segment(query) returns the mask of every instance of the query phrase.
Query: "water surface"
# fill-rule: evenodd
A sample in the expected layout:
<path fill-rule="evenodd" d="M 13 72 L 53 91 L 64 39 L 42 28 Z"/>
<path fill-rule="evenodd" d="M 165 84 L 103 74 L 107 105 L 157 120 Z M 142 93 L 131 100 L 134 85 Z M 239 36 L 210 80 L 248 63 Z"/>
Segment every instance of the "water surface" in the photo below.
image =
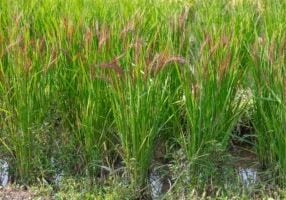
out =
<path fill-rule="evenodd" d="M 7 185 L 9 181 L 9 167 L 8 163 L 4 160 L 0 160 L 0 186 L 4 186 L 3 187 L 7 186 Z"/>

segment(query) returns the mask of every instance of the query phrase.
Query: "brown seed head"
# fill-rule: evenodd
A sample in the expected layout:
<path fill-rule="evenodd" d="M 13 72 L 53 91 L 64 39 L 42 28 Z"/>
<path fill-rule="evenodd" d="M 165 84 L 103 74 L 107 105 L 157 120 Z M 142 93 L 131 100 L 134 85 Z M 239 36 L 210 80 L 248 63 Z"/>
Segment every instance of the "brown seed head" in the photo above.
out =
<path fill-rule="evenodd" d="M 226 57 L 221 63 L 219 66 L 219 71 L 218 78 L 219 76 L 219 81 L 223 81 L 222 80 L 225 76 L 226 72 L 229 70 L 231 61 L 231 53 L 229 53 Z"/>
<path fill-rule="evenodd" d="M 98 64 L 96 65 L 103 69 L 110 69 L 114 71 L 118 76 L 122 76 L 124 72 L 123 73 L 123 69 L 120 66 L 119 61 L 121 57 L 122 59 L 123 55 L 123 54 L 119 56 L 118 56 L 109 62 L 105 63 Z"/>
<path fill-rule="evenodd" d="M 96 33 L 98 40 L 98 50 L 100 51 L 103 47 L 103 46 L 107 44 L 110 37 L 110 31 L 108 27 L 103 25 L 104 26 L 98 27 L 98 24 L 96 27 Z"/>
<path fill-rule="evenodd" d="M 190 9 L 189 7 L 185 7 L 181 14 L 180 15 L 178 19 L 178 26 L 179 30 L 181 30 L 185 28 L 186 23 L 188 19 Z"/>
<path fill-rule="evenodd" d="M 149 65 L 149 69 L 148 71 L 155 74 L 164 69 L 167 65 L 171 63 L 178 64 L 185 64 L 186 62 L 186 61 L 183 57 L 179 56 L 175 56 L 169 55 L 165 53 L 160 53 L 162 54 L 156 54 L 153 59 L 151 63 Z"/>
<path fill-rule="evenodd" d="M 87 28 L 87 29 L 84 35 L 84 39 L 85 43 L 88 43 L 86 44 L 92 43 L 93 35 L 93 33 L 90 28 Z"/>
<path fill-rule="evenodd" d="M 122 38 L 126 37 L 127 34 L 134 31 L 135 29 L 135 23 L 133 19 L 132 21 L 128 22 L 121 32 L 120 35 L 121 39 Z"/>

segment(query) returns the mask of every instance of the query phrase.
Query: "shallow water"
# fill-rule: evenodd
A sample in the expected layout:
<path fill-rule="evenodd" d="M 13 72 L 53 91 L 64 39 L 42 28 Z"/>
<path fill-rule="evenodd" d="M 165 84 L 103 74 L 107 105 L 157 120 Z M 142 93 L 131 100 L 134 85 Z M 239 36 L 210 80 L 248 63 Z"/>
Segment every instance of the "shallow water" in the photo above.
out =
<path fill-rule="evenodd" d="M 249 187 L 257 183 L 258 181 L 257 169 L 253 168 L 245 168 L 239 167 L 238 170 L 239 175 L 241 180 L 244 185 L 244 186 Z"/>
<path fill-rule="evenodd" d="M 3 160 L 0 160 L 0 185 L 4 187 L 7 186 L 7 185 L 9 181 L 9 166 L 7 162 Z"/>
<path fill-rule="evenodd" d="M 237 172 L 242 183 L 245 187 L 250 187 L 258 183 L 259 181 L 258 168 L 259 170 L 258 163 L 258 159 L 255 153 L 249 148 L 236 146 L 235 150 L 232 153 L 235 159 L 234 163 L 234 167 Z"/>
<path fill-rule="evenodd" d="M 58 186 L 62 180 L 63 178 L 63 171 L 59 170 L 57 170 L 53 179 L 53 184 L 57 185 Z M 56 163 L 54 157 L 51 158 L 51 163 L 54 168 L 56 168 Z"/>
<path fill-rule="evenodd" d="M 63 172 L 58 172 L 60 173 L 56 173 L 56 175 L 55 175 L 53 183 L 58 186 L 58 184 L 59 186 L 63 178 Z"/>
<path fill-rule="evenodd" d="M 169 177 L 170 172 L 167 166 L 166 165 L 164 166 L 158 166 L 153 168 L 148 178 L 150 191 L 151 195 L 151 199 L 154 200 L 164 199 L 164 195 L 170 190 L 172 184 L 171 182 L 170 175 Z"/>
<path fill-rule="evenodd" d="M 231 151 L 232 157 L 234 157 L 230 160 L 231 168 L 236 171 L 237 175 L 238 175 L 241 182 L 246 188 L 250 188 L 255 185 L 259 183 L 260 180 L 259 165 L 258 159 L 256 155 L 251 148 L 236 146 L 234 150 Z M 162 198 L 168 190 L 169 189 L 165 190 L 164 187 L 167 183 L 168 186 L 168 181 L 165 180 L 163 175 L 160 172 L 159 168 L 154 168 L 150 174 L 149 177 L 150 188 L 151 196 L 152 200 L 157 200 L 162 199 Z"/>
<path fill-rule="evenodd" d="M 157 173 L 157 172 L 153 170 L 150 175 L 149 178 L 151 193 L 152 200 L 156 200 L 160 199 L 160 198 L 162 194 L 162 189 L 163 183 L 161 179 L 163 178 Z"/>

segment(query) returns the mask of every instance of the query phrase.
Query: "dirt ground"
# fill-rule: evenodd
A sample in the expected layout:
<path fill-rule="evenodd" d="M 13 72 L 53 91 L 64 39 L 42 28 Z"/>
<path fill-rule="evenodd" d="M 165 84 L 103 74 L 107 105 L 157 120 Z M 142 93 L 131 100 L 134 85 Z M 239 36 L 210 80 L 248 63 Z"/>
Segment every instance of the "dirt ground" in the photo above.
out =
<path fill-rule="evenodd" d="M 20 189 L 10 187 L 6 187 L 4 188 L 0 188 L 0 199 L 3 200 L 31 200 L 33 199 L 33 195 L 25 188 L 18 188 Z"/>

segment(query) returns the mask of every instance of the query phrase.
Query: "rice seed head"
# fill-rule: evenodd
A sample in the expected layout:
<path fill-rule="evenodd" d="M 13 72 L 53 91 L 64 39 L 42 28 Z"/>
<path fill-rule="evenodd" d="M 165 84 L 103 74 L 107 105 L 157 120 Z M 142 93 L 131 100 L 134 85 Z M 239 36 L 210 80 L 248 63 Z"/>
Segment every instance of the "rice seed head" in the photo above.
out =
<path fill-rule="evenodd" d="M 6 83 L 6 81 L 4 73 L 0 67 L 0 83 L 1 85 L 5 85 Z"/>
<path fill-rule="evenodd" d="M 137 11 L 135 13 L 123 28 L 121 32 L 120 33 L 120 38 L 124 39 L 128 34 L 128 33 L 132 33 L 135 32 L 136 28 L 136 26 L 137 22 L 141 22 L 139 21 L 141 20 L 144 13 L 145 12 L 141 12 Z"/>
<path fill-rule="evenodd" d="M 149 68 L 147 71 L 152 74 L 156 74 L 163 70 L 167 65 L 171 63 L 176 64 L 184 64 L 188 63 L 186 61 L 183 57 L 179 56 L 170 55 L 166 53 L 158 53 L 160 54 L 156 54 L 151 62 L 148 67 Z"/>
<path fill-rule="evenodd" d="M 267 43 L 265 43 L 265 38 L 263 37 L 258 37 L 254 43 L 252 44 L 251 49 L 250 55 L 252 59 L 252 61 L 256 64 L 254 65 L 258 66 L 258 64 L 260 61 L 260 55 L 259 57 L 261 46 L 263 46 Z"/>
<path fill-rule="evenodd" d="M 143 46 L 143 40 L 141 38 L 137 38 L 134 43 L 133 45 L 134 49 L 134 56 L 135 64 L 138 64 L 140 60 L 140 55 L 143 49 L 142 50 Z"/>
<path fill-rule="evenodd" d="M 228 53 L 228 54 L 224 60 L 220 63 L 219 68 L 219 73 L 218 75 L 219 81 L 222 81 L 230 67 L 231 61 L 231 53 Z"/>
<path fill-rule="evenodd" d="M 268 49 L 268 53 L 267 56 L 270 63 L 271 64 L 273 64 L 275 59 L 275 42 L 276 41 L 272 40 Z"/>
<path fill-rule="evenodd" d="M 211 38 L 210 34 L 206 34 L 206 32 L 204 38 L 205 38 L 200 47 L 200 52 L 199 50 L 200 54 L 201 56 L 206 47 L 211 45 Z"/>
<path fill-rule="evenodd" d="M 75 31 L 75 29 L 72 21 L 69 19 L 65 17 L 64 18 L 62 22 L 64 29 L 65 34 L 66 32 L 66 36 L 68 41 L 72 41 Z"/>
<path fill-rule="evenodd" d="M 179 30 L 185 29 L 185 26 L 188 19 L 190 8 L 191 7 L 185 6 L 183 10 L 178 19 L 178 26 Z"/>
<path fill-rule="evenodd" d="M 122 76 L 124 73 L 123 69 L 120 66 L 119 60 L 125 55 L 123 54 L 119 56 L 118 56 L 109 62 L 105 63 L 98 64 L 97 66 L 103 69 L 109 69 L 115 72 L 118 76 Z"/>
<path fill-rule="evenodd" d="M 43 73 L 47 73 L 51 67 L 53 67 L 56 63 L 58 59 L 58 53 L 56 49 L 53 49 L 50 56 L 49 62 L 46 66 L 43 71 L 45 72 Z"/>
<path fill-rule="evenodd" d="M 191 84 L 191 92 L 192 96 L 194 99 L 198 99 L 200 94 L 200 87 L 198 83 L 197 82 L 193 82 L 195 83 Z"/>
<path fill-rule="evenodd" d="M 94 35 L 91 29 L 88 27 L 85 32 L 84 37 L 84 42 L 87 44 L 89 44 L 93 42 L 93 39 Z"/>
<path fill-rule="evenodd" d="M 32 69 L 32 59 L 28 57 L 26 59 L 22 59 L 24 60 L 23 67 L 23 72 L 26 74 L 24 75 L 28 75 Z"/>
<path fill-rule="evenodd" d="M 232 36 L 230 37 L 225 34 L 223 34 L 220 39 L 221 46 L 222 48 L 226 48 L 229 47 L 230 44 L 232 39 Z"/>
<path fill-rule="evenodd" d="M 97 23 L 96 28 L 96 34 L 98 41 L 98 50 L 101 51 L 104 46 L 108 45 L 108 42 L 110 38 L 110 31 L 107 25 L 102 25 L 100 28 Z"/>
<path fill-rule="evenodd" d="M 280 56 L 284 57 L 285 59 L 286 53 L 286 38 L 283 38 L 281 44 L 280 49 L 279 47 L 279 52 Z"/>
<path fill-rule="evenodd" d="M 179 15 L 174 16 L 176 17 L 171 17 L 169 20 L 169 24 L 172 30 L 173 29 L 175 32 L 180 33 L 184 33 L 184 29 L 185 31 L 187 20 L 188 22 L 190 8 L 189 6 L 185 6 Z"/>
<path fill-rule="evenodd" d="M 13 15 L 13 20 L 14 24 L 12 24 L 16 27 L 19 27 L 20 25 L 21 20 L 23 16 L 23 12 L 19 13 Z"/>
<path fill-rule="evenodd" d="M 135 29 L 135 24 L 134 20 L 132 20 L 126 24 L 123 29 L 120 33 L 120 38 L 125 38 L 128 34 L 129 33 L 134 31 Z"/>

